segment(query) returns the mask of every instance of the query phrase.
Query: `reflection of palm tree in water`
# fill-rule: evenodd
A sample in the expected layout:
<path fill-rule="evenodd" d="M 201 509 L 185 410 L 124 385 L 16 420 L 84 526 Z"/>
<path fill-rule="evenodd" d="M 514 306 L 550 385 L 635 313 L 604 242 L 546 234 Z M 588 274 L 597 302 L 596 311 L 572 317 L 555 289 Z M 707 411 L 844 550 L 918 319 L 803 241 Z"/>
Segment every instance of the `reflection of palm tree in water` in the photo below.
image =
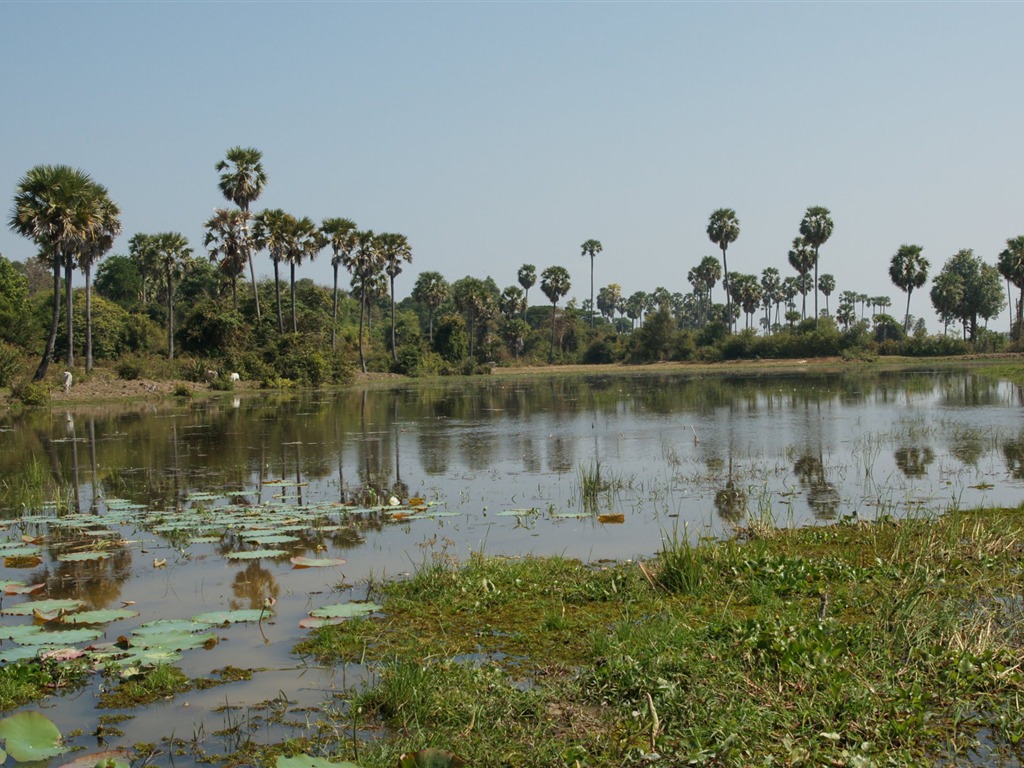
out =
<path fill-rule="evenodd" d="M 276 600 L 280 593 L 280 587 L 274 575 L 257 561 L 251 561 L 246 567 L 235 575 L 232 585 L 232 591 L 236 599 L 229 600 L 230 610 L 237 610 L 246 607 L 253 609 L 262 609 L 266 598 L 272 598 Z"/>
<path fill-rule="evenodd" d="M 722 519 L 734 523 L 738 522 L 746 516 L 748 495 L 746 489 L 736 485 L 733 473 L 733 459 L 731 449 L 728 456 L 727 480 L 724 487 L 717 490 L 715 494 L 714 503 L 716 510 Z"/>
<path fill-rule="evenodd" d="M 926 476 L 928 467 L 934 461 L 935 457 L 933 450 L 929 447 L 920 448 L 918 447 L 902 446 L 895 451 L 894 455 L 895 463 L 902 473 L 909 478 Z"/>
<path fill-rule="evenodd" d="M 838 492 L 834 484 L 828 481 L 822 457 L 805 454 L 796 460 L 793 466 L 801 485 L 807 491 L 807 501 L 817 519 L 833 519 L 837 515 L 840 501 Z"/>

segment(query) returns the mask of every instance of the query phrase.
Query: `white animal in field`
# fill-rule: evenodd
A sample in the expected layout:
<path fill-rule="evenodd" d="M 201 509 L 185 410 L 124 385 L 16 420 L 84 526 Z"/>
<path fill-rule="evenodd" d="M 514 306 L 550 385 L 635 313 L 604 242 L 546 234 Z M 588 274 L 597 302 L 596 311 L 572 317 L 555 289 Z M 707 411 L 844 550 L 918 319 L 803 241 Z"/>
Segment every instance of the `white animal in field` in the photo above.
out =
<path fill-rule="evenodd" d="M 232 372 L 230 375 L 230 381 L 232 382 L 236 382 L 240 381 L 240 375 L 236 372 Z"/>
<path fill-rule="evenodd" d="M 68 393 L 72 385 L 73 377 L 71 371 L 64 371 L 62 379 L 62 387 L 64 393 Z"/>
<path fill-rule="evenodd" d="M 218 378 L 218 371 L 210 369 L 205 372 L 205 378 L 207 382 L 212 383 Z"/>

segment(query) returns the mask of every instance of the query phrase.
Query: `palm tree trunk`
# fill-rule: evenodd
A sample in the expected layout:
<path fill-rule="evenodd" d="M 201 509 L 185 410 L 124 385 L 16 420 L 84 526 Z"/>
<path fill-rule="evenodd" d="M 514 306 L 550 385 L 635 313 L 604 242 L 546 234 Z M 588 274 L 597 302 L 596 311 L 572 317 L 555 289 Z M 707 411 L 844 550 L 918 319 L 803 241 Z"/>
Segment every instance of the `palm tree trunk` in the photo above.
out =
<path fill-rule="evenodd" d="M 722 246 L 723 268 L 723 286 L 725 290 L 727 302 L 726 306 L 727 312 L 726 320 L 729 333 L 732 329 L 731 294 L 729 288 L 729 274 L 727 266 L 726 248 Z M 709 297 L 710 299 L 710 290 Z"/>
<path fill-rule="evenodd" d="M 391 343 L 393 358 L 393 362 L 397 363 L 396 332 L 395 298 L 394 293 L 394 277 L 392 276 L 390 280 L 391 296 Z"/>
<path fill-rule="evenodd" d="M 367 371 L 364 352 L 363 338 L 364 316 L 366 304 L 365 293 L 365 284 L 361 292 L 360 303 L 359 332 L 359 355 L 361 367 L 364 375 Z"/>
<path fill-rule="evenodd" d="M 61 259 L 55 256 L 53 270 L 53 310 L 49 337 L 41 361 L 33 377 L 34 382 L 41 381 L 46 375 L 49 363 L 54 353 L 56 337 L 58 332 L 60 309 L 60 273 Z"/>
<path fill-rule="evenodd" d="M 338 306 L 338 263 L 333 263 L 333 305 L 332 316 L 331 339 L 331 346 L 332 352 L 336 350 L 336 330 Z"/>
<path fill-rule="evenodd" d="M 594 294 L 593 271 L 594 256 L 591 254 L 590 275 L 590 298 L 591 302 L 590 323 L 592 329 L 594 326 Z"/>
<path fill-rule="evenodd" d="M 818 326 L 819 315 L 818 306 L 818 247 L 815 245 L 814 281 L 815 300 L 814 302 L 815 324 L 816 329 Z"/>
<path fill-rule="evenodd" d="M 551 329 L 551 341 L 549 355 L 549 363 L 553 363 L 554 355 L 553 356 L 555 333 L 555 318 L 557 305 L 553 302 Z"/>
<path fill-rule="evenodd" d="M 86 344 L 85 351 L 86 359 L 85 368 L 86 372 L 91 372 L 93 367 L 92 331 L 91 314 L 91 266 L 85 266 L 85 273 L 86 292 L 85 299 L 85 336 Z"/>
<path fill-rule="evenodd" d="M 291 308 L 292 330 L 293 333 L 297 333 L 296 293 L 295 290 L 295 263 L 293 260 L 290 264 L 290 292 Z"/>
<path fill-rule="evenodd" d="M 65 276 L 65 305 L 67 340 L 66 365 L 69 370 L 73 367 L 74 363 L 73 334 L 73 311 L 72 278 L 73 263 L 70 257 L 66 255 L 64 264 Z"/>
<path fill-rule="evenodd" d="M 246 214 L 243 218 L 243 234 L 246 257 L 248 263 L 254 298 L 256 315 L 257 319 L 261 319 L 261 312 L 259 298 L 249 237 L 249 218 Z M 239 206 L 245 215 L 248 211 L 248 205 Z"/>
<path fill-rule="evenodd" d="M 237 312 L 238 308 L 237 291 L 237 276 L 232 278 L 232 289 L 233 305 L 233 309 Z"/>
<path fill-rule="evenodd" d="M 168 359 L 173 361 L 174 355 L 173 330 L 174 325 L 173 320 L 173 287 L 171 271 L 167 269 L 167 280 L 168 328 Z"/>
<path fill-rule="evenodd" d="M 912 288 L 907 291 L 907 300 L 904 327 L 904 331 L 906 334 L 909 330 L 909 312 L 912 290 Z"/>
<path fill-rule="evenodd" d="M 279 328 L 279 333 L 283 335 L 283 319 L 280 292 L 279 265 L 279 261 L 277 258 L 273 258 L 274 268 L 275 292 L 276 303 Z"/>

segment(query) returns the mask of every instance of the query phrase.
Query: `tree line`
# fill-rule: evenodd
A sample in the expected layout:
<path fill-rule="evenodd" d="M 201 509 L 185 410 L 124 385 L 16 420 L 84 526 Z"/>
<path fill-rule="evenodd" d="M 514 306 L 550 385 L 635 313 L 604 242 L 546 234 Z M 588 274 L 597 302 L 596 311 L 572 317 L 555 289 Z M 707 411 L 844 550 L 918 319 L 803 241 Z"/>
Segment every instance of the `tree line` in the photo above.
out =
<path fill-rule="evenodd" d="M 807 208 L 787 255 L 792 276 L 768 266 L 757 276 L 728 270 L 728 250 L 740 235 L 740 220 L 732 208 L 713 210 L 705 232 L 722 257 L 706 256 L 686 273 L 690 292 L 671 292 L 664 287 L 623 297 L 619 284 L 594 288 L 594 263 L 604 246 L 594 237 L 583 241 L 579 252 L 590 264 L 590 298 L 558 307 L 572 287 L 565 267 L 523 264 L 516 273 L 517 283 L 500 290 L 492 278 L 467 277 L 450 283 L 438 271 L 421 271 L 409 296 L 398 302 L 395 282 L 414 256 L 407 236 L 361 228 L 340 215 L 317 221 L 278 209 L 253 210 L 268 182 L 259 149 L 233 146 L 214 167 L 225 203 L 204 223 L 204 259 L 180 232 L 135 233 L 129 238 L 127 254 L 108 255 L 121 231 L 120 210 L 105 188 L 81 169 L 47 165 L 33 167 L 18 183 L 8 226 L 37 245 L 35 264 L 13 265 L 0 257 L 0 315 L 37 318 L 17 333 L 9 323 L 0 332 L 7 342 L 44 348 L 33 378 L 42 380 L 60 345 L 68 369 L 81 349 L 88 372 L 94 360 L 94 306 L 99 314 L 100 356 L 114 358 L 155 352 L 155 326 L 163 326 L 161 345 L 169 361 L 182 346 L 190 358 L 223 359 L 261 379 L 336 380 L 347 367 L 418 374 L 472 371 L 493 362 L 600 362 L 815 354 L 896 352 L 930 354 L 962 351 L 979 342 L 984 323 L 999 314 L 1014 285 L 1020 297 L 1011 311 L 1011 339 L 1019 338 L 1024 298 L 1024 236 L 1009 239 L 995 266 L 986 263 L 967 248 L 950 257 L 932 281 L 930 300 L 943 326 L 942 340 L 927 336 L 922 319 L 912 324 L 909 299 L 928 281 L 930 264 L 920 245 L 902 244 L 890 259 L 889 278 L 907 297 L 902 323 L 889 316 L 890 298 L 842 291 L 833 314 L 829 299 L 838 289 L 833 274 L 819 274 L 819 256 L 835 230 L 830 210 L 819 205 Z M 297 277 L 298 268 L 327 250 L 334 273 L 330 290 Z M 29 297 L 26 282 L 32 269 L 48 271 L 49 290 Z M 273 281 L 257 281 L 252 258 L 265 251 L 273 264 Z M 529 292 L 537 282 L 550 307 L 529 305 Z M 950 323 L 962 323 L 961 345 L 947 339 Z M 288 265 L 288 301 L 282 298 L 281 266 Z M 84 276 L 84 292 L 72 288 L 75 270 Z M 241 297 L 238 282 L 248 272 L 250 291 Z M 80 300 L 83 331 L 76 331 L 76 303 Z M 342 267 L 350 277 L 347 291 L 338 284 Z M 990 332 L 983 341 L 990 346 L 1002 343 Z M 723 303 L 712 299 L 721 280 Z M 388 319 L 372 325 L 373 312 Z M 40 321 L 44 300 L 48 323 Z"/>

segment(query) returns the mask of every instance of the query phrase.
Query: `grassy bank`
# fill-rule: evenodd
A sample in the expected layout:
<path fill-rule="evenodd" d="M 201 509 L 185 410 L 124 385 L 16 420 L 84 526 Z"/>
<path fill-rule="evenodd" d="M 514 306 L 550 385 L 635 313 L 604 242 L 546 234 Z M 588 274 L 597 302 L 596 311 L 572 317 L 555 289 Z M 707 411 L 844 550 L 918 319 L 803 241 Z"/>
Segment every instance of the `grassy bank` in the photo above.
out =
<path fill-rule="evenodd" d="M 1024 514 L 1020 509 L 953 513 L 934 519 L 889 520 L 793 530 L 753 529 L 731 541 L 690 544 L 681 536 L 667 539 L 662 554 L 648 562 L 595 567 L 561 559 L 494 559 L 478 557 L 457 565 L 441 553 L 409 580 L 380 585 L 371 596 L 386 606 L 382 615 L 321 629 L 298 650 L 337 663 L 369 661 L 376 670 L 376 684 L 357 696 L 348 715 L 364 725 L 384 725 L 387 735 L 341 753 L 367 767 L 395 765 L 398 754 L 428 745 L 451 750 L 475 765 L 825 765 L 996 764 L 997 754 L 1020 757 L 1024 725 L 1018 704 L 1024 681 L 1021 665 L 1024 624 L 1020 564 L 1024 543 Z"/>

